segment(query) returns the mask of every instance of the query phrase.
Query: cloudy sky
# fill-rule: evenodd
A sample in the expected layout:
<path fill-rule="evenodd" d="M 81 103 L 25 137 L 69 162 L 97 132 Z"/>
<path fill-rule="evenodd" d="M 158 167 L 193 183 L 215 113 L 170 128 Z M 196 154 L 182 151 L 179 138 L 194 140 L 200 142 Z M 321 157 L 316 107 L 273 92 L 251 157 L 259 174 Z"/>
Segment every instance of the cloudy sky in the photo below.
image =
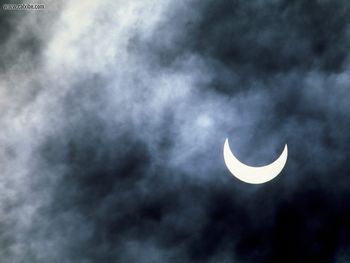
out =
<path fill-rule="evenodd" d="M 350 2 L 345 0 L 261 0 L 255 1 L 233 0 L 203 0 L 53 1 L 45 0 L 45 11 L 0 11 L 0 262 L 22 263 L 35 262 L 71 263 L 118 262 L 166 263 L 185 262 L 217 263 L 276 262 L 328 262 L 345 263 L 350 261 L 350 63 L 348 54 L 350 46 Z M 224 163 L 222 151 L 225 138 L 229 139 L 231 147 L 239 159 L 250 165 L 263 165 L 274 161 L 287 143 L 289 150 L 288 161 L 282 173 L 272 181 L 261 185 L 246 184 L 231 176 Z M 14 2 L 1 0 L 1 4 Z"/>

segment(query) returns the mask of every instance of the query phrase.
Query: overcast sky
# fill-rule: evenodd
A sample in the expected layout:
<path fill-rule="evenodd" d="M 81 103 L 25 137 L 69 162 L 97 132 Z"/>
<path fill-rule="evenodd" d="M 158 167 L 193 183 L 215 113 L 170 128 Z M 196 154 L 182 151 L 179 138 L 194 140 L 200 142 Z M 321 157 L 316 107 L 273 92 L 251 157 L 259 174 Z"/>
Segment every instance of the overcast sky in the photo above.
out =
<path fill-rule="evenodd" d="M 345 263 L 350 261 L 350 108 L 350 65 L 348 56 L 350 45 L 350 2 L 345 0 L 310 0 L 306 1 L 268 0 L 253 1 L 225 0 L 186 0 L 174 1 L 166 0 L 86 1 L 45 2 L 45 9 L 40 11 L 0 11 L 0 262 L 26 263 L 31 262 L 139 262 L 152 263 L 199 262 L 203 263 L 288 262 L 328 262 Z M 241 182 L 231 175 L 224 164 L 222 151 L 226 137 L 237 158 L 250 165 L 265 165 L 276 159 L 287 143 L 289 152 L 287 164 L 280 175 L 266 184 L 252 185 Z"/>

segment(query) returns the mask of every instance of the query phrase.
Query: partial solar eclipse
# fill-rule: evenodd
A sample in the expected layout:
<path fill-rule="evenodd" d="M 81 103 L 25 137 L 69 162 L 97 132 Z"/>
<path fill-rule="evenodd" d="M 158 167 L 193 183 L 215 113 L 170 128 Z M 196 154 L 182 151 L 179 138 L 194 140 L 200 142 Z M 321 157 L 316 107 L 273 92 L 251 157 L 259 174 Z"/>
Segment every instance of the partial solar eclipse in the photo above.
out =
<path fill-rule="evenodd" d="M 286 163 L 288 154 L 288 148 L 286 144 L 282 153 L 275 161 L 267 165 L 257 167 L 249 166 L 239 161 L 233 154 L 230 148 L 227 137 L 226 138 L 223 151 L 225 163 L 228 169 L 235 177 L 244 182 L 252 184 L 260 184 L 265 183 L 275 178 L 283 169 Z"/>

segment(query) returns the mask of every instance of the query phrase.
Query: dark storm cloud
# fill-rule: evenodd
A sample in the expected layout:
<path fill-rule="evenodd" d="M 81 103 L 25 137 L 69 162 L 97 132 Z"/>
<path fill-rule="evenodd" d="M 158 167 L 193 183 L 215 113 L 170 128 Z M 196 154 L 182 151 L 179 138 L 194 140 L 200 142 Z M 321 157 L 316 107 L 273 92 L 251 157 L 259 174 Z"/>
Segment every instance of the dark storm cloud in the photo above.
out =
<path fill-rule="evenodd" d="M 212 61 L 213 70 L 217 69 L 217 75 L 208 86 L 220 91 L 230 93 L 236 89 L 242 89 L 253 84 L 251 79 L 268 79 L 278 74 L 283 74 L 292 71 L 304 72 L 310 70 L 319 70 L 329 72 L 342 71 L 347 58 L 348 42 L 349 5 L 346 1 L 265 1 L 260 3 L 237 1 L 222 1 L 218 2 L 204 1 L 181 4 L 167 12 L 167 18 L 165 23 L 160 25 L 154 35 L 159 41 L 150 43 L 150 46 L 160 47 L 160 60 L 170 64 L 181 55 L 189 52 L 197 54 Z M 181 24 L 181 28 L 173 29 L 174 23 Z M 222 69 L 222 64 L 226 69 Z"/>
<path fill-rule="evenodd" d="M 38 63 L 32 71 L 21 70 L 21 74 L 33 80 L 42 72 L 36 96 L 30 96 L 35 80 L 16 85 L 15 95 L 4 97 L 19 106 L 3 115 L 1 121 L 6 128 L 1 134 L 1 142 L 5 149 L 0 153 L 4 160 L 2 186 L 4 193 L 1 224 L 14 226 L 1 234 L 2 250 L 8 262 L 305 262 L 347 262 L 349 249 L 348 162 L 349 129 L 348 90 L 349 3 L 340 1 L 244 1 L 197 1 L 161 4 L 156 2 L 146 4 L 135 0 L 128 3 L 80 4 L 69 3 L 58 17 L 44 19 L 53 29 L 39 35 Z M 260 165 L 276 158 L 285 142 L 289 147 L 289 160 L 283 173 L 272 182 L 259 186 L 243 184 L 229 176 L 222 159 L 222 143 L 227 136 L 239 158 L 252 165 Z M 10 41 L 14 42 L 13 51 L 33 35 L 25 29 L 20 36 L 7 35 L 6 49 L 11 50 Z M 6 72 L 13 76 L 7 66 L 18 66 L 18 57 L 6 60 Z M 7 79 L 2 83 L 6 89 L 14 82 Z M 22 94 L 30 98 L 25 105 L 21 103 Z M 25 60 L 24 68 L 32 64 Z M 18 92 L 23 86 L 27 92 Z"/>

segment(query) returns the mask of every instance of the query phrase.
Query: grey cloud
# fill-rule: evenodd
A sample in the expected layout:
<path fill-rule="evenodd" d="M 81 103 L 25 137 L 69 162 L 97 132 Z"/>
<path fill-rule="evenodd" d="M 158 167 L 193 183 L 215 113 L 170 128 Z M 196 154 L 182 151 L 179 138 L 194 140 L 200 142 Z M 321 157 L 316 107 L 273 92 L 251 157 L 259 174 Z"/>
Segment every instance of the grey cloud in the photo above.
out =
<path fill-rule="evenodd" d="M 30 14 L 17 23 L 36 28 L 42 18 L 46 25 L 43 32 L 21 30 L 17 35 L 5 35 L 6 50 L 17 51 L 25 39 L 35 39 L 35 45 L 25 45 L 24 53 L 32 54 L 19 63 L 19 56 L 6 57 L 1 91 L 6 97 L 2 109 L 10 105 L 0 119 L 5 128 L 1 132 L 2 186 L 1 224 L 8 229 L 0 234 L 1 250 L 7 262 L 311 262 L 341 262 L 349 242 L 347 193 L 349 144 L 348 77 L 348 3 L 340 1 L 260 1 L 256 2 L 230 1 L 152 2 L 146 4 L 136 0 L 127 3 L 115 2 L 76 4 L 68 3 L 54 16 Z M 283 174 L 268 184 L 257 186 L 247 185 L 232 178 L 226 170 L 222 158 L 223 141 L 227 136 L 241 160 L 254 165 L 272 161 L 287 142 L 289 147 L 289 159 Z M 19 81 L 17 75 L 29 81 Z M 6 13 L 11 22 L 13 17 Z"/>

